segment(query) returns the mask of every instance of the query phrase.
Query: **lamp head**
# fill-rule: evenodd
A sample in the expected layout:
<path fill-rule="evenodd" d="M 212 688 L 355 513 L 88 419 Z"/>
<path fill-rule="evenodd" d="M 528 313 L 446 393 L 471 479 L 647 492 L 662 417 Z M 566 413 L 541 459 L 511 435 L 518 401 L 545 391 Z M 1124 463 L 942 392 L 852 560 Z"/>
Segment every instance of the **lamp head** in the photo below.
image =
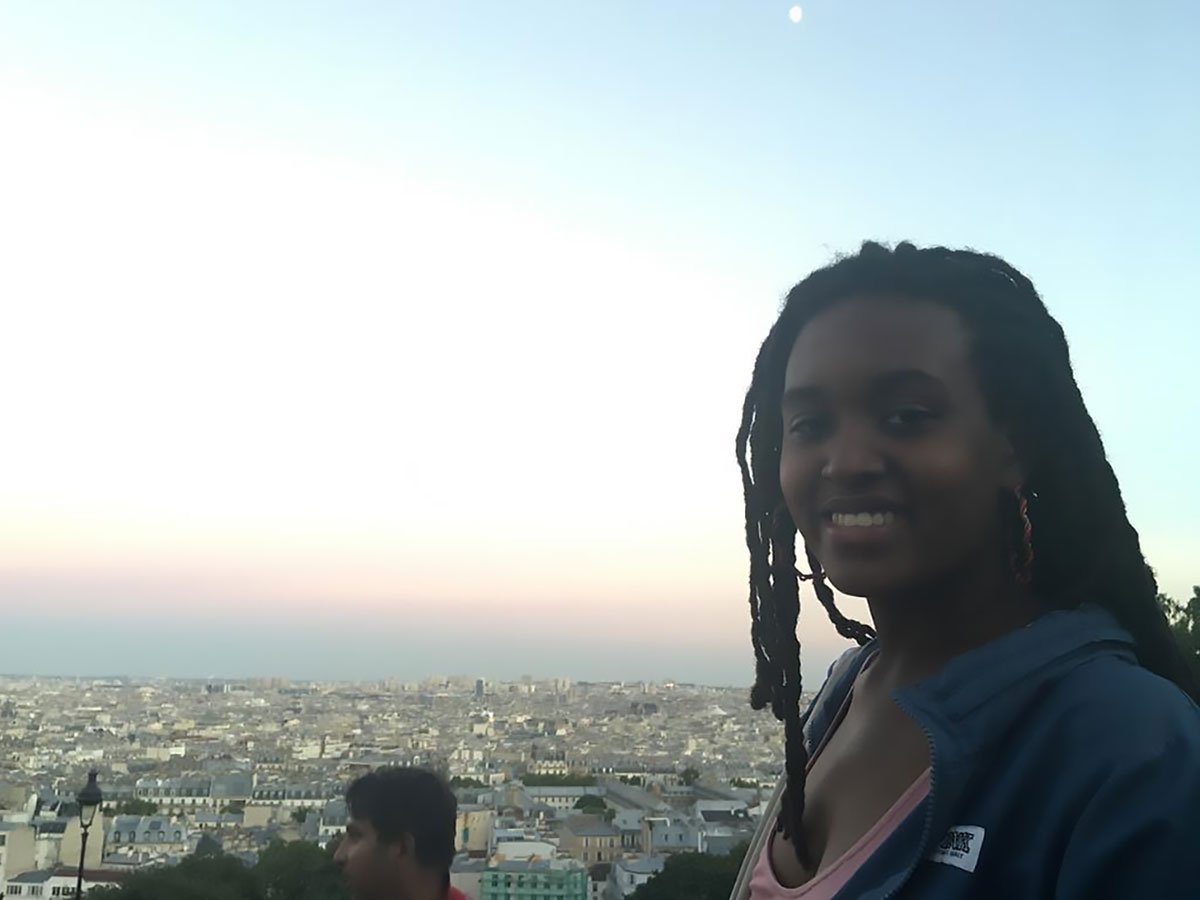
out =
<path fill-rule="evenodd" d="M 80 809 L 79 814 L 82 827 L 86 829 L 90 827 L 94 819 L 95 815 L 103 800 L 102 792 L 97 783 L 98 772 L 93 770 L 89 772 L 87 785 L 77 794 L 77 799 Z"/>

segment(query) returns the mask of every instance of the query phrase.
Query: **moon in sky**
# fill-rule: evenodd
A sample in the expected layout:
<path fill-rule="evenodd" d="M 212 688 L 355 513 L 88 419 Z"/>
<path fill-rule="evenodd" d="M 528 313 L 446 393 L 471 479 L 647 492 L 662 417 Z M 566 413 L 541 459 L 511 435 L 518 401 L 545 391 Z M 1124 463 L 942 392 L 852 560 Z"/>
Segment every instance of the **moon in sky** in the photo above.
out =
<path fill-rule="evenodd" d="M 799 23 L 804 15 L 801 7 L 797 5 L 792 7 L 789 12 L 789 18 L 794 23 Z"/>

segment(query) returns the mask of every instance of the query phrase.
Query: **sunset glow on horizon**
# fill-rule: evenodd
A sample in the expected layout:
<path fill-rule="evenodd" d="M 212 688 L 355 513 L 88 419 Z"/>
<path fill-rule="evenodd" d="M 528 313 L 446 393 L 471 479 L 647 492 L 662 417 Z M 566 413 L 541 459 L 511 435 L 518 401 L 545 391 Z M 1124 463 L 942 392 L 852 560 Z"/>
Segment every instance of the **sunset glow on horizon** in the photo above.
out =
<path fill-rule="evenodd" d="M 793 282 L 866 238 L 969 245 L 999 253 L 1030 274 L 1070 337 L 1077 373 L 1164 591 L 1180 596 L 1196 581 L 1198 487 L 1177 484 L 1200 434 L 1161 387 L 1183 383 L 1199 315 L 1184 226 L 1200 197 L 1188 160 L 1170 155 L 1197 135 L 1165 117 L 1154 135 L 1114 135 L 1109 112 L 1148 103 L 1179 109 L 1185 76 L 1140 69 L 1138 59 L 1176 59 L 1153 42 L 1128 47 L 1128 66 L 1080 58 L 1081 79 L 1018 110 L 999 79 L 1009 23 L 969 54 L 949 41 L 918 65 L 891 41 L 894 27 L 940 29 L 939 11 L 821 8 L 820 33 L 781 22 L 781 8 L 708 9 L 681 22 L 676 10 L 597 10 L 585 29 L 559 4 L 463 13 L 437 4 L 350 13 L 285 6 L 90 10 L 59 21 L 31 2 L 0 8 L 0 231 L 7 439 L 0 477 L 0 600 L 18 634 L 0 671 L 306 674 L 305 659 L 268 645 L 272 627 L 319 658 L 310 669 L 334 677 L 382 677 L 440 670 L 509 677 L 532 667 L 509 648 L 544 648 L 545 675 L 751 682 L 743 512 L 732 442 L 757 349 Z M 1003 135 L 982 112 L 907 115 L 904 99 L 945 85 L 948 71 L 1010 111 Z M 814 681 L 843 643 L 805 587 L 805 678 Z M 1074 96 L 1079 138 L 1033 141 L 1056 121 L 1062 95 Z M 1061 63 L 1051 27 L 1028 47 L 1036 70 Z M 1131 294 L 1160 304 L 1153 321 L 1128 321 Z M 1125 40 L 1093 16 L 1098 41 Z M 914 68 L 903 89 L 890 72 Z"/>

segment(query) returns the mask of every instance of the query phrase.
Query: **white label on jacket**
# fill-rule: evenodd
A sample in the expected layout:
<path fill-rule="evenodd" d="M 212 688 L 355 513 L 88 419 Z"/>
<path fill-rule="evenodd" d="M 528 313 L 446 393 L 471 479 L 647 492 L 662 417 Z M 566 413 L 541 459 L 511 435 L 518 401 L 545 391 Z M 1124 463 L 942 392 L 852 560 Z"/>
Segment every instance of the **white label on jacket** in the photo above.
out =
<path fill-rule="evenodd" d="M 974 873 L 985 834 L 985 829 L 979 826 L 959 825 L 949 829 L 944 837 L 928 858 L 929 860 L 954 866 Z"/>

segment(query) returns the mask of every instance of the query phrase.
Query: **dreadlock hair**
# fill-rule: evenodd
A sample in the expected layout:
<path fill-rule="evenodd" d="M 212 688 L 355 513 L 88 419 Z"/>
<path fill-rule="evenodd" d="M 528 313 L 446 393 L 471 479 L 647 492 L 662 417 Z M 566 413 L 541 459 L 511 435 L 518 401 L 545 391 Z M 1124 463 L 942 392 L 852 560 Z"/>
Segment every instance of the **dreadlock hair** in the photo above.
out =
<path fill-rule="evenodd" d="M 1066 338 L 1029 279 L 997 256 L 941 247 L 919 248 L 906 241 L 893 248 L 867 241 L 858 252 L 812 273 L 789 292 L 780 315 L 759 350 L 735 445 L 744 489 L 747 546 L 750 554 L 749 602 L 756 673 L 750 703 L 756 710 L 768 705 L 784 726 L 786 784 L 778 825 L 803 862 L 802 829 L 807 752 L 802 735 L 800 647 L 796 632 L 800 580 L 811 580 L 817 597 L 840 634 L 863 645 L 875 635 L 871 627 L 844 617 L 811 549 L 806 554 L 810 575 L 796 569 L 796 526 L 784 505 L 779 474 L 782 433 L 781 401 L 786 364 L 798 334 L 815 315 L 853 294 L 876 293 L 937 302 L 955 310 L 968 329 L 972 362 L 991 417 L 1007 433 L 1021 463 L 1036 549 L 1029 588 L 1054 608 L 1073 608 L 1086 601 L 1105 607 L 1134 637 L 1140 664 L 1178 685 L 1200 702 L 1200 684 L 1173 638 L 1157 598 L 1156 583 L 1126 513 L 1119 486 L 1073 376 Z M 1013 527 L 1020 528 L 1014 500 Z"/>

